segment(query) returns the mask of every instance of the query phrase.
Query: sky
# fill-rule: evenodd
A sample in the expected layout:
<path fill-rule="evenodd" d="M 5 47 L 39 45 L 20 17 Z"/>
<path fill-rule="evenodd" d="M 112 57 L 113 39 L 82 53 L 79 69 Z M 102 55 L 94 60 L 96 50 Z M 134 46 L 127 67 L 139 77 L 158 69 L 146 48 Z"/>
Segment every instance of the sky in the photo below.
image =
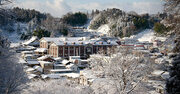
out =
<path fill-rule="evenodd" d="M 117 8 L 127 12 L 134 11 L 140 14 L 146 13 L 155 14 L 163 11 L 163 1 L 161 0 L 17 0 L 14 5 L 16 8 L 16 6 L 27 9 L 35 9 L 44 13 L 49 13 L 55 17 L 60 17 L 64 15 L 69 12 L 76 12 L 80 11 L 85 12 L 90 12 L 95 9 L 102 10 L 109 8 Z"/>

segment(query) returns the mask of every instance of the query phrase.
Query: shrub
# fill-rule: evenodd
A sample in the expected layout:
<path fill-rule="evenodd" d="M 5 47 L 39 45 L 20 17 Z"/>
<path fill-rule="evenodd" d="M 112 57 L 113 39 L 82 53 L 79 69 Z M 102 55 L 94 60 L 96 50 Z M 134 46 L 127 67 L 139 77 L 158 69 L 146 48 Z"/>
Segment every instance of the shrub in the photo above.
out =
<path fill-rule="evenodd" d="M 33 35 L 38 37 L 39 38 L 46 37 L 50 37 L 50 35 L 51 33 L 45 30 L 41 29 L 36 29 L 38 30 L 33 31 Z"/>
<path fill-rule="evenodd" d="M 163 34 L 168 30 L 163 24 L 159 23 L 155 23 L 154 27 L 154 31 L 158 34 Z"/>

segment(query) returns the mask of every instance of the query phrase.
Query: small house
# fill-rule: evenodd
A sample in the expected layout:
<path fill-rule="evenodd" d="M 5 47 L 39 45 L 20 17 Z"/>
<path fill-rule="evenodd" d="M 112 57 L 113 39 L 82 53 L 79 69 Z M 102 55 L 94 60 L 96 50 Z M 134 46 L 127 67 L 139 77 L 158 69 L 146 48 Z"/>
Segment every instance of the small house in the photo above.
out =
<path fill-rule="evenodd" d="M 52 62 L 42 61 L 38 61 L 43 69 L 43 71 L 45 74 L 49 73 L 49 70 L 53 69 L 53 63 Z"/>
<path fill-rule="evenodd" d="M 94 75 L 93 71 L 89 70 L 82 70 L 84 71 L 80 71 L 80 78 L 79 83 L 83 85 L 91 85 L 94 80 L 98 78 Z"/>

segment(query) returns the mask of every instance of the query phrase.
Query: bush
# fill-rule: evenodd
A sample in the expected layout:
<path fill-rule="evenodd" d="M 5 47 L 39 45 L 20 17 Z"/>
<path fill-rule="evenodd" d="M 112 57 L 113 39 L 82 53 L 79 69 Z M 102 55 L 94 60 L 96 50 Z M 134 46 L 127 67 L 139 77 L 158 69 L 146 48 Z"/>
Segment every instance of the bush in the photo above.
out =
<path fill-rule="evenodd" d="M 154 31 L 158 34 L 162 34 L 166 33 L 167 29 L 163 24 L 159 23 L 155 23 L 154 27 Z"/>
<path fill-rule="evenodd" d="M 43 37 L 50 37 L 51 33 L 45 30 L 41 29 L 36 29 L 38 30 L 33 31 L 33 35 L 38 37 L 39 39 Z"/>

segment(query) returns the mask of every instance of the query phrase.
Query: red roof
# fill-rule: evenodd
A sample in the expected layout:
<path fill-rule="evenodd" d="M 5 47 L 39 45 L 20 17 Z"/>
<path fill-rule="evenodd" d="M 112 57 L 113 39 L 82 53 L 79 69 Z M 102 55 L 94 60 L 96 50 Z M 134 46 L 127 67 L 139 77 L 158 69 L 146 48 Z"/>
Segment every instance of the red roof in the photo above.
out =
<path fill-rule="evenodd" d="M 135 45 L 135 47 L 144 47 L 144 45 Z"/>

